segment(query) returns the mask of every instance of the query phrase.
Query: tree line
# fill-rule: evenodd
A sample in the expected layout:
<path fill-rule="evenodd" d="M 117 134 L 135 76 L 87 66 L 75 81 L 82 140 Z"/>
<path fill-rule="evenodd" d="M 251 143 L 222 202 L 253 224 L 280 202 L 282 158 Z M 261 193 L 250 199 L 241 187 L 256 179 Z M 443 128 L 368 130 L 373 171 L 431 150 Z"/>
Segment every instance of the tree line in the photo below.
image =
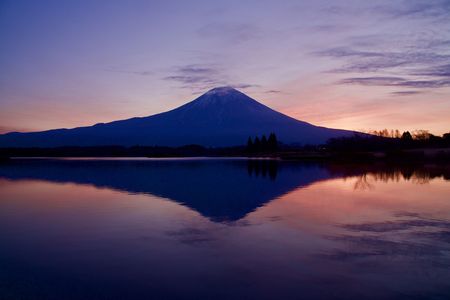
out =
<path fill-rule="evenodd" d="M 389 130 L 386 129 L 378 131 L 372 131 L 367 135 L 356 134 L 353 136 L 330 139 L 327 143 L 327 148 L 330 150 L 347 151 L 362 151 L 385 150 L 412 149 L 413 148 L 445 148 L 450 147 L 450 132 L 440 136 L 432 134 L 427 130 L 404 131 L 402 134 L 399 130 Z"/>
<path fill-rule="evenodd" d="M 277 151 L 278 149 L 278 142 L 275 133 L 270 133 L 268 138 L 266 138 L 266 135 L 262 135 L 260 139 L 260 137 L 256 136 L 253 140 L 252 137 L 248 137 L 246 150 L 250 153 L 272 153 Z"/>
<path fill-rule="evenodd" d="M 398 139 L 417 140 L 437 140 L 441 139 L 445 140 L 450 138 L 450 132 L 446 133 L 441 136 L 435 135 L 431 133 L 427 130 L 423 130 L 405 131 L 402 133 L 397 129 L 384 129 L 380 130 L 375 130 L 369 131 L 366 133 L 373 135 L 381 137 Z"/>

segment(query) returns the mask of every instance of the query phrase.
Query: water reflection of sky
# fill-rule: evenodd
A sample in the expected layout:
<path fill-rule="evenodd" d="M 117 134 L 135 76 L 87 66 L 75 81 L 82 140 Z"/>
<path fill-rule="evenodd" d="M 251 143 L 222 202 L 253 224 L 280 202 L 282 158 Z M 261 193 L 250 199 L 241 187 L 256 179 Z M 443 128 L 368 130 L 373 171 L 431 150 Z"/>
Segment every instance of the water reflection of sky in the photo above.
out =
<path fill-rule="evenodd" d="M 444 178 L 446 169 L 416 169 L 410 172 L 382 168 L 356 172 L 356 167 L 315 165 L 277 164 L 275 179 L 268 175 L 270 167 L 266 165 L 266 177 L 262 176 L 262 164 L 258 177 L 244 164 L 228 163 L 183 165 L 114 165 L 61 164 L 53 162 L 41 162 L 32 168 L 28 166 L 0 167 L 0 293 L 8 298 L 87 298 L 170 298 L 251 298 L 378 299 L 445 298 L 450 295 L 450 183 Z M 239 194 L 254 195 L 243 207 L 230 200 L 232 206 L 220 205 L 211 210 L 206 209 L 216 199 L 205 197 L 197 190 L 203 205 L 177 197 L 188 192 L 181 181 L 163 182 L 155 186 L 165 193 L 165 186 L 181 187 L 178 194 L 153 195 L 153 179 L 179 175 L 188 179 L 190 173 L 197 176 L 208 174 L 216 193 L 228 196 L 217 196 L 218 202 Z M 144 190 L 130 192 L 117 180 L 136 174 L 150 174 L 155 167 L 161 176 L 149 177 L 138 186 Z M 257 200 L 264 192 L 274 198 Z M 86 177 L 86 169 L 99 176 Z M 241 180 L 237 186 L 230 176 Z M 364 188 L 360 188 L 360 180 L 365 180 Z M 217 215 L 221 208 L 225 213 Z"/>

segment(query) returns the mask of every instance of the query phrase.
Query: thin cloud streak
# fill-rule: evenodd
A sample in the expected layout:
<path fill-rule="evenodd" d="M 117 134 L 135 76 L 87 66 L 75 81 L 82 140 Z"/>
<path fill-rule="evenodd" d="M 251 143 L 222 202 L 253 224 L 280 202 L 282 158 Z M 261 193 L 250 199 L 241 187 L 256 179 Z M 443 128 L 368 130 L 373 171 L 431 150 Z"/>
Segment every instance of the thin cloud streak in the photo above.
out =
<path fill-rule="evenodd" d="M 413 91 L 407 90 L 409 91 L 401 91 L 391 92 L 390 94 L 393 96 L 408 96 L 420 94 L 424 93 L 421 91 Z"/>
<path fill-rule="evenodd" d="M 398 77 L 355 77 L 353 78 L 346 78 L 341 80 L 336 83 L 341 84 L 354 84 L 368 86 L 386 86 L 399 87 L 422 88 L 439 88 L 446 87 L 450 86 L 450 80 L 408 80 L 404 78 Z"/>

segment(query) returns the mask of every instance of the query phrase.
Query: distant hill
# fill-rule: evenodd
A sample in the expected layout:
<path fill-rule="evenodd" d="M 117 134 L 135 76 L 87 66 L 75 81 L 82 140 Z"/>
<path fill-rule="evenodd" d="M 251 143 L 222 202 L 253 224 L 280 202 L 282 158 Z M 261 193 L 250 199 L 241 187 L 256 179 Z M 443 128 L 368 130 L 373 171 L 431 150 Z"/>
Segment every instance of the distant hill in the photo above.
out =
<path fill-rule="evenodd" d="M 130 146 L 136 145 L 151 146 L 178 146 L 190 144 L 197 144 L 205 146 L 220 147 L 242 145 L 246 143 L 248 137 L 276 132 L 278 140 L 287 144 L 321 144 L 332 138 L 351 135 L 355 132 L 315 126 L 306 122 L 300 121 L 278 112 L 262 104 L 239 91 L 230 87 L 220 87 L 211 90 L 190 102 L 170 111 L 146 117 L 140 117 L 89 126 L 70 129 L 57 129 L 39 132 L 23 133 L 14 132 L 0 135 L 0 147 L 39 147 L 115 145 Z"/>

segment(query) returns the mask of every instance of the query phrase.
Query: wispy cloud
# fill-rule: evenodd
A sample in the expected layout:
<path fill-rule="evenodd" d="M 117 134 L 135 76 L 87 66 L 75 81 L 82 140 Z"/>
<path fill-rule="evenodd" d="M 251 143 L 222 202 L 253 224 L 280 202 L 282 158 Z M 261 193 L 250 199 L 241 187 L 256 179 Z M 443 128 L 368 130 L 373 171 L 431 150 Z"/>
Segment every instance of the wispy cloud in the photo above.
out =
<path fill-rule="evenodd" d="M 369 86 L 387 86 L 398 87 L 421 88 L 437 88 L 446 87 L 450 86 L 450 79 L 440 80 L 442 79 L 432 80 L 410 80 L 400 77 L 354 77 L 350 78 L 346 78 L 338 81 L 337 84 L 353 84 Z"/>
<path fill-rule="evenodd" d="M 368 86 L 384 86 L 410 88 L 417 89 L 417 91 L 397 91 L 390 94 L 394 96 L 402 96 L 418 94 L 420 89 L 436 89 L 450 86 L 450 63 L 450 54 L 442 49 L 442 45 L 446 45 L 446 40 L 433 37 L 405 42 L 402 40 L 400 47 L 395 40 L 395 35 L 385 38 L 375 35 L 349 38 L 348 46 L 335 47 L 314 52 L 315 56 L 331 58 L 343 64 L 339 67 L 331 69 L 325 72 L 337 74 L 357 74 L 361 76 L 350 77 L 337 80 L 335 84 L 348 84 Z M 397 39 L 403 39 L 403 35 Z M 374 43 L 370 44 L 372 38 Z M 367 76 L 372 74 L 377 76 Z"/>
<path fill-rule="evenodd" d="M 355 50 L 348 47 L 335 47 L 333 48 L 327 49 L 319 51 L 313 52 L 312 54 L 319 56 L 339 58 L 352 57 L 380 57 L 385 56 L 381 53 L 372 51 L 365 51 Z"/>
<path fill-rule="evenodd" d="M 216 65 L 196 64 L 176 67 L 172 75 L 161 78 L 164 80 L 178 82 L 181 88 L 191 89 L 195 94 L 219 86 L 229 86 L 240 89 L 259 88 L 261 85 L 248 83 L 238 83 L 231 81 L 222 68 Z"/>
<path fill-rule="evenodd" d="M 419 70 L 414 73 L 414 75 L 425 76 L 445 77 L 450 77 L 450 64 L 443 64 L 445 65 L 440 65 L 429 67 L 425 69 Z"/>
<path fill-rule="evenodd" d="M 338 47 L 315 52 L 313 53 L 314 55 L 340 59 L 345 63 L 344 66 L 328 71 L 330 72 L 339 73 L 362 72 L 373 72 L 386 71 L 390 69 L 401 67 L 408 67 L 410 69 L 415 66 L 418 67 L 422 66 L 430 67 L 436 64 L 444 63 L 450 61 L 450 55 L 431 52 L 416 51 L 402 52 L 392 52 L 370 51 L 357 50 L 347 47 Z M 443 69 L 449 66 L 442 66 Z"/>
<path fill-rule="evenodd" d="M 267 93 L 271 94 L 284 93 L 280 90 L 269 90 L 264 92 Z"/>
<path fill-rule="evenodd" d="M 195 90 L 201 90 L 205 89 L 219 85 L 225 85 L 226 79 L 222 71 L 218 66 L 212 65 L 205 65 L 193 64 L 184 66 L 176 67 L 172 75 L 164 77 L 163 80 L 174 81 L 182 84 L 182 88 L 183 87 L 191 88 Z"/>
<path fill-rule="evenodd" d="M 230 86 L 237 89 L 242 89 L 257 88 L 261 87 L 260 85 L 256 84 L 249 84 L 243 83 L 239 83 L 237 84 L 231 84 Z"/>
<path fill-rule="evenodd" d="M 339 81 L 337 82 L 340 84 L 354 84 L 370 86 L 394 86 L 398 84 L 407 81 L 403 78 L 399 77 L 355 77 L 351 78 L 346 78 Z"/>
<path fill-rule="evenodd" d="M 393 96 L 409 96 L 424 93 L 421 91 L 417 91 L 407 90 L 405 91 L 401 91 L 391 92 L 390 94 Z"/>
<path fill-rule="evenodd" d="M 446 0 L 430 0 L 426 1 L 412 0 L 406 1 L 396 1 L 391 2 L 387 5 L 379 5 L 374 7 L 372 11 L 394 18 L 399 18 L 403 17 L 414 18 L 440 18 L 448 20 L 450 16 L 448 12 L 450 11 L 450 1 Z"/>
<path fill-rule="evenodd" d="M 430 26 L 440 26 L 434 28 L 450 28 L 445 24 L 450 24 L 450 0 L 432 0 L 428 1 L 410 0 L 401 1 L 380 2 L 382 3 L 353 6 L 338 5 L 327 9 L 325 13 L 342 18 L 354 15 L 367 15 L 369 19 L 377 23 L 396 24 L 407 22 L 420 30 L 411 31 L 406 29 L 370 33 L 348 36 L 333 47 L 314 52 L 314 56 L 331 59 L 341 65 L 324 71 L 342 77 L 346 74 L 352 75 L 334 82 L 337 84 L 347 84 L 362 85 L 368 87 L 385 86 L 405 88 L 406 89 L 389 93 L 393 96 L 403 96 L 416 94 L 431 89 L 449 87 L 450 67 L 448 63 L 450 59 L 450 41 L 447 30 L 424 30 Z"/>
<path fill-rule="evenodd" d="M 360 15 L 362 14 L 375 15 L 383 19 L 396 19 L 400 18 L 419 19 L 432 19 L 433 22 L 446 21 L 450 19 L 448 12 L 450 11 L 450 1 L 446 0 L 430 0 L 426 1 L 420 0 L 402 0 L 400 1 L 389 1 L 385 3 L 373 5 L 363 5 L 355 6 L 335 5 L 326 7 L 322 11 L 325 13 L 332 15 L 351 16 L 356 14 Z"/>
<path fill-rule="evenodd" d="M 450 85 L 450 80 L 408 80 L 410 81 L 405 81 L 398 84 L 396 86 L 410 87 L 413 88 L 436 88 L 449 87 Z"/>

